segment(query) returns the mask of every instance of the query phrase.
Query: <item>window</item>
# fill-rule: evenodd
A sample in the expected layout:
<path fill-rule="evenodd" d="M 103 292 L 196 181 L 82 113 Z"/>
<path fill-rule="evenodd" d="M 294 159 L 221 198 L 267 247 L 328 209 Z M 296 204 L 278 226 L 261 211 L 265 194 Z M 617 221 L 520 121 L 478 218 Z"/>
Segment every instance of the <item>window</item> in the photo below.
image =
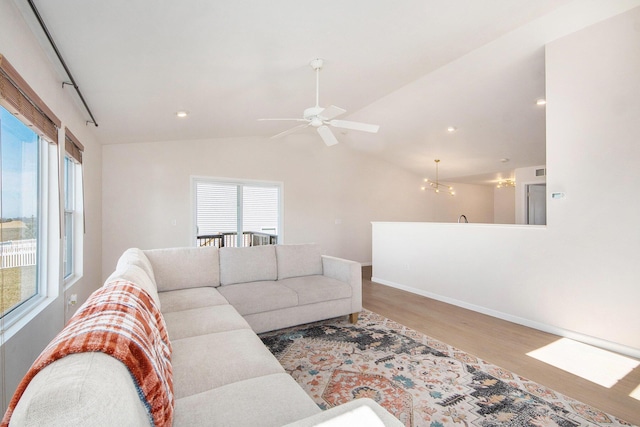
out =
<path fill-rule="evenodd" d="M 0 53 L 0 271 L 0 339 L 7 339 L 20 328 L 18 320 L 38 313 L 59 294 L 58 265 L 48 263 L 49 260 L 59 260 L 60 218 L 58 192 L 57 140 L 61 122 Z"/>
<path fill-rule="evenodd" d="M 75 184 L 74 176 L 75 176 L 74 162 L 69 156 L 65 156 L 64 163 L 64 235 L 63 252 L 64 278 L 67 279 L 73 274 L 74 264 L 74 230 Z"/>
<path fill-rule="evenodd" d="M 66 284 L 72 279 L 78 277 L 82 274 L 82 252 L 84 223 L 83 219 L 82 180 L 82 153 L 84 148 L 69 130 L 65 128 L 65 148 L 66 154 L 64 158 L 63 173 L 64 206 L 63 235 L 63 276 Z"/>
<path fill-rule="evenodd" d="M 36 133 L 3 107 L 0 106 L 0 214 L 1 220 L 0 241 L 2 293 L 0 299 L 2 317 L 39 293 L 38 280 L 38 255 L 41 245 L 39 227 L 41 215 L 40 208 L 40 138 Z"/>
<path fill-rule="evenodd" d="M 251 246 L 278 243 L 281 239 L 281 204 L 282 184 L 277 183 L 246 181 L 231 181 L 209 178 L 198 178 L 194 180 L 196 241 L 199 246 Z"/>

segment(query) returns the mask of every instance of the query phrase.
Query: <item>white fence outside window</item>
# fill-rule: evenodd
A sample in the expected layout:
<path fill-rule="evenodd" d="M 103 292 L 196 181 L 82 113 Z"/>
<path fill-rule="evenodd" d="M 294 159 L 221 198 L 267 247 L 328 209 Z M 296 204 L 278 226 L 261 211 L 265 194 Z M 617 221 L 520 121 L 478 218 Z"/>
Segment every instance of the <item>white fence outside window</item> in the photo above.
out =
<path fill-rule="evenodd" d="M 37 265 L 36 264 L 37 239 L 28 239 L 24 240 L 20 240 L 3 242 L 0 245 L 0 256 L 1 254 L 0 268 L 11 268 Z"/>

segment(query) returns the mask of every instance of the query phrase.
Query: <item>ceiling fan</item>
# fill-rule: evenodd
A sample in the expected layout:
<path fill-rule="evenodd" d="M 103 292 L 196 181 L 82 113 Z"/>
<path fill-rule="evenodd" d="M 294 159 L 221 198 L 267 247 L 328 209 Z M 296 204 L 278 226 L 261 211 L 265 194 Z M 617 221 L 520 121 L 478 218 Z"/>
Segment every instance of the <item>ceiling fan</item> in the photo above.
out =
<path fill-rule="evenodd" d="M 323 64 L 323 60 L 318 58 L 311 61 L 310 66 L 316 71 L 316 106 L 305 109 L 303 113 L 303 118 L 283 118 L 257 119 L 261 121 L 295 121 L 304 123 L 273 136 L 271 138 L 278 138 L 292 133 L 300 129 L 312 126 L 317 129 L 319 135 L 327 146 L 332 146 L 339 142 L 334 135 L 330 128 L 331 127 L 362 131 L 374 133 L 378 132 L 379 126 L 370 124 L 343 120 L 335 120 L 334 118 L 345 113 L 346 110 L 332 105 L 326 108 L 320 107 L 319 102 L 319 74 Z"/>

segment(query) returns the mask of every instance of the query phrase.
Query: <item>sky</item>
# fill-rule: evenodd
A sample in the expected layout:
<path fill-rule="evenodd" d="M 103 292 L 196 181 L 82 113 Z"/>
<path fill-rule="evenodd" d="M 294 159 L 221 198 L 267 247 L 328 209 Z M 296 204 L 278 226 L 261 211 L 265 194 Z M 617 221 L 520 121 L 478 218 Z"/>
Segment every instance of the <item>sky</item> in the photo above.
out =
<path fill-rule="evenodd" d="M 0 105 L 0 173 L 1 183 L 0 212 L 2 219 L 37 216 L 38 196 L 38 135 Z"/>

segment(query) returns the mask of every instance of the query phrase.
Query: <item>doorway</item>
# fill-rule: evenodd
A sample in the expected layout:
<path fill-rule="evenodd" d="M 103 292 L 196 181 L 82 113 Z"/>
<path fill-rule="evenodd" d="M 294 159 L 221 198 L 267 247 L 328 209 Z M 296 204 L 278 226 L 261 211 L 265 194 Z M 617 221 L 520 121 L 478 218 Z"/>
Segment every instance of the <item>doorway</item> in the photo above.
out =
<path fill-rule="evenodd" d="M 241 180 L 231 180 L 219 178 L 193 177 L 192 182 L 193 187 L 192 200 L 195 216 L 195 241 L 197 246 L 236 247 L 276 244 L 282 240 L 281 214 L 282 210 L 282 183 Z"/>
<path fill-rule="evenodd" d="M 526 191 L 527 197 L 527 224 L 536 225 L 546 225 L 546 184 L 529 184 Z"/>

